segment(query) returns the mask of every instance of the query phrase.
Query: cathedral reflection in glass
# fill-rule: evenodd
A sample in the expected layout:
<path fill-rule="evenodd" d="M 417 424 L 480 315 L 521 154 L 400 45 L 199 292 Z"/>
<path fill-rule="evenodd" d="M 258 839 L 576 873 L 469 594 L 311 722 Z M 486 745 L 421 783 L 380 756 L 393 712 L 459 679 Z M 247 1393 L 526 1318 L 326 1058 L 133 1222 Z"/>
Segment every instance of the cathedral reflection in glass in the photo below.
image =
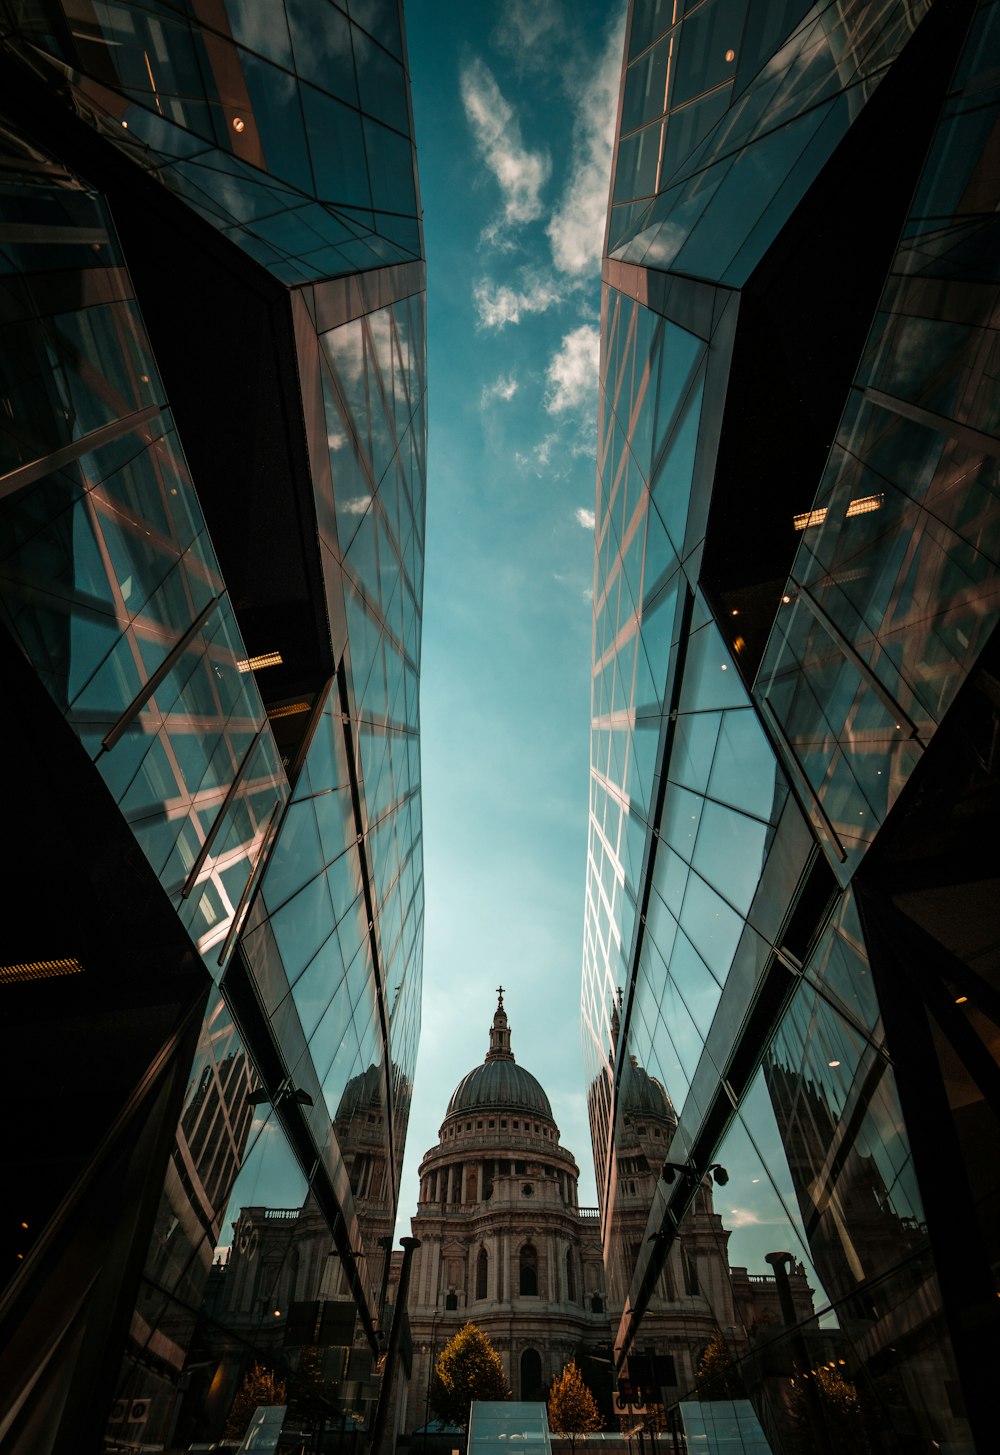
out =
<path fill-rule="evenodd" d="M 381 1346 L 391 1244 L 419 1031 L 423 919 L 419 691 L 426 446 L 424 269 L 402 8 L 395 0 L 348 4 L 82 5 L 0 3 L 0 651 L 10 703 L 4 735 L 9 841 L 19 847 L 8 880 L 3 985 L 5 1065 L 19 1093 L 3 1161 L 9 1210 L 0 1337 L 0 1442 L 5 1450 L 187 1448 L 191 1442 L 233 1439 L 258 1363 L 275 1373 L 304 1428 L 321 1417 L 363 1428 L 373 1409 L 372 1357 Z M 325 1266 L 306 1268 L 288 1231 L 302 1219 Z M 226 1281 L 235 1239 L 241 1279 Z"/>
<path fill-rule="evenodd" d="M 998 6 L 972 3 L 773 4 L 711 0 L 686 8 L 630 3 L 603 278 L 588 873 L 582 1007 L 593 1139 L 619 1369 L 672 1351 L 655 1299 L 671 1249 L 715 1163 L 729 1175 L 714 1201 L 730 1233 L 728 1261 L 781 1296 L 792 1272 L 807 1277 L 813 1307 L 777 1297 L 783 1316 L 747 1324 L 720 1298 L 715 1339 L 694 1388 L 657 1390 L 664 1405 L 747 1396 L 774 1451 L 985 1451 L 994 1445 L 991 1377 L 998 1351 L 998 989 L 994 811 L 1000 766 L 1000 577 L 996 387 Z M 632 1136 L 626 1086 L 635 1065 L 661 1084 L 679 1116 L 641 1239 L 627 1244 L 621 1159 Z"/>

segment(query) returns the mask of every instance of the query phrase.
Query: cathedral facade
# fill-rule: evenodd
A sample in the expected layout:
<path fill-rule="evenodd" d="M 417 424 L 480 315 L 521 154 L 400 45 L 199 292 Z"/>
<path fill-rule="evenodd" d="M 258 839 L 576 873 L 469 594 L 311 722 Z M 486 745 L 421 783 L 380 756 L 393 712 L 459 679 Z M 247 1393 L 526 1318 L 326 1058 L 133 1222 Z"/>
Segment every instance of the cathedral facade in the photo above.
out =
<path fill-rule="evenodd" d="M 432 1364 L 451 1337 L 470 1320 L 488 1335 L 501 1358 L 515 1399 L 541 1399 L 569 1359 L 607 1352 L 610 1336 L 597 1209 L 580 1209 L 577 1192 L 579 1169 L 571 1152 L 562 1146 L 548 1097 L 537 1079 L 515 1061 L 501 988 L 484 1061 L 462 1078 L 448 1104 L 437 1145 L 426 1153 L 419 1169 L 419 1203 L 411 1228 L 421 1245 L 414 1255 L 408 1303 L 415 1358 L 403 1428 L 417 1429 L 426 1422 Z"/>
<path fill-rule="evenodd" d="M 625 1079 L 621 1148 L 615 1175 L 622 1247 L 602 1247 L 599 1210 L 578 1206 L 578 1163 L 561 1142 L 548 1097 L 537 1079 L 515 1060 L 501 987 L 484 1060 L 461 1079 L 449 1101 L 436 1145 L 426 1153 L 419 1169 L 419 1201 L 411 1230 L 420 1243 L 413 1260 L 408 1302 L 414 1357 L 401 1429 L 419 1430 L 428 1420 L 431 1370 L 443 1347 L 466 1322 L 475 1322 L 489 1337 L 503 1363 L 515 1400 L 540 1399 L 571 1358 L 581 1365 L 596 1394 L 608 1389 L 613 1359 L 612 1335 L 628 1299 L 627 1267 L 647 1233 L 648 1210 L 676 1124 L 676 1113 L 662 1085 L 633 1062 Z M 700 1355 L 721 1327 L 728 1334 L 737 1322 L 735 1304 L 761 1325 L 780 1321 L 775 1280 L 729 1268 L 729 1233 L 713 1206 L 712 1181 L 707 1178 L 655 1289 L 636 1353 L 657 1403 L 668 1403 L 694 1388 Z M 791 1286 L 806 1318 L 812 1306 L 803 1271 L 792 1269 Z"/>

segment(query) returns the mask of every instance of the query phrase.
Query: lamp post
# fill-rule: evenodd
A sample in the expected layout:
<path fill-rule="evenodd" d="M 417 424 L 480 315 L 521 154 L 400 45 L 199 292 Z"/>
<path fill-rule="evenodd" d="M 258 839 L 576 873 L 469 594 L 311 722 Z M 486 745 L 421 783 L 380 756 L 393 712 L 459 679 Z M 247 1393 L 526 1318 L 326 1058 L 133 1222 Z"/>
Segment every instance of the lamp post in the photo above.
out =
<path fill-rule="evenodd" d="M 429 1419 L 429 1407 L 431 1387 L 434 1365 L 434 1360 L 436 1324 L 441 1315 L 441 1307 L 435 1307 L 431 1323 L 431 1330 L 426 1387 L 425 1406 L 425 1420 L 422 1444 L 422 1455 L 426 1455 L 427 1439 Z"/>
<path fill-rule="evenodd" d="M 412 1255 L 421 1245 L 419 1239 L 406 1236 L 400 1239 L 400 1244 L 404 1251 L 397 1288 L 395 1305 L 383 1370 L 382 1380 L 371 1437 L 370 1448 L 373 1455 L 379 1455 L 382 1439 L 391 1401 L 397 1351 L 403 1321 L 405 1317 Z"/>

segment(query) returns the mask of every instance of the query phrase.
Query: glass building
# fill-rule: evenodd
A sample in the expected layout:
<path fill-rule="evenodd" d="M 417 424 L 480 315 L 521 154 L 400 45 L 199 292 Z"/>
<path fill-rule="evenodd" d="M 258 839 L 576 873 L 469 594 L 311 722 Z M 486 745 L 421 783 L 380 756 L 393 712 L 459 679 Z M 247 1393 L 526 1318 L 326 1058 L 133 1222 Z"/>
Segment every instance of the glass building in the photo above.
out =
<path fill-rule="evenodd" d="M 4 0 L 0 5 L 0 621 L 8 856 L 0 985 L 5 1094 L 3 1288 L 0 1298 L 0 1447 L 5 1453 L 178 1447 L 240 1435 L 238 1407 L 253 1396 L 256 1365 L 282 1386 L 292 1415 L 364 1427 L 378 1389 L 368 1375 L 384 1327 L 388 1264 L 419 1031 L 423 911 L 418 702 L 426 449 L 424 267 L 405 40 L 399 0 L 329 2 Z"/>
<path fill-rule="evenodd" d="M 671 1250 L 708 1185 L 729 1235 L 728 1258 L 748 1286 L 772 1289 L 767 1317 L 741 1318 L 742 1300 L 721 1299 L 694 1388 L 653 1391 L 666 1406 L 748 1398 L 774 1452 L 993 1450 L 1000 1249 L 1000 1020 L 995 813 L 1000 776 L 1000 611 L 997 394 L 1000 6 L 963 0 L 779 0 L 631 1 L 628 17 L 604 263 L 594 611 L 589 853 L 582 1004 L 588 1092 L 619 1373 L 670 1366 L 672 1327 L 655 1309 Z M 661 1086 L 678 1115 L 638 1238 L 622 1174 L 634 1128 L 626 1093 L 635 1066 Z M 796 1276 L 812 1299 L 791 1297 Z"/>

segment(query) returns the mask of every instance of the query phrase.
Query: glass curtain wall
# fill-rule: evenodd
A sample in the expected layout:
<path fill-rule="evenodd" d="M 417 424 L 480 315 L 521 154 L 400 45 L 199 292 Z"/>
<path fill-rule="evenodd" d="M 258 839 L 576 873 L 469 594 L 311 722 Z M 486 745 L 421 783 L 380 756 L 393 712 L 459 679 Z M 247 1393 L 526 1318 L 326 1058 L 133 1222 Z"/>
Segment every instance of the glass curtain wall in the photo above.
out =
<path fill-rule="evenodd" d="M 133 845 L 178 934 L 174 957 L 146 953 L 146 980 L 112 984 L 120 1015 L 100 1049 L 120 1059 L 120 1082 L 94 1110 L 93 1141 L 21 1229 L 5 1306 L 6 1428 L 16 1450 L 58 1449 L 68 1427 L 114 1449 L 240 1438 L 256 1403 L 285 1403 L 300 1435 L 326 1427 L 360 1439 L 379 1392 L 371 1367 L 381 1328 L 419 1028 L 423 919 L 419 698 L 426 433 L 424 276 L 404 34 L 399 4 L 268 8 L 228 0 L 207 18 L 185 6 L 3 4 L 3 39 L 3 456 L 0 479 L 0 609 L 6 634 L 81 748 L 81 783 L 95 773 L 129 836 L 111 847 L 95 825 L 78 852 L 106 858 L 116 883 Z M 108 1217 L 101 1251 L 73 1229 L 72 1211 L 110 1163 L 101 1135 L 128 1113 L 142 1087 L 159 1085 L 171 1068 L 154 1123 L 133 1118 L 146 1161 L 142 1200 Z M 71 1025 L 102 987 L 93 954 L 80 959 L 76 998 L 18 954 L 15 1016 Z M 260 326 L 260 356 L 233 360 L 211 396 L 185 383 L 184 355 L 215 352 L 236 314 Z M 207 442 L 256 430 L 268 444 L 263 485 L 219 477 Z M 71 1264 L 104 1260 L 116 1305 L 58 1294 L 53 1242 L 58 1225 Z M 185 999 L 167 1063 L 159 1046 L 169 1018 L 128 1041 L 148 997 L 182 970 Z M 292 524 L 263 555 L 247 531 L 274 479 Z M 201 339 L 164 301 L 185 294 L 219 301 Z M 255 399 L 239 377 L 261 362 L 280 371 L 280 388 Z M 52 1302 L 44 1336 L 18 1313 L 44 1285 Z M 293 594 L 317 630 L 297 637 L 283 603 Z M 40 1173 L 25 1166 L 16 1172 L 18 1201 L 34 1197 Z M 35 1121 L 58 1116 L 56 1085 Z M 160 248 L 177 261 L 164 280 Z"/>
<path fill-rule="evenodd" d="M 990 141 L 996 126 L 997 6 L 729 4 L 711 0 L 684 9 L 636 0 L 629 12 L 604 270 L 596 537 L 590 827 L 582 1002 L 592 1130 L 619 1369 L 641 1380 L 673 1428 L 694 1402 L 747 1400 L 773 1450 L 989 1449 L 990 1391 L 975 1371 L 997 1338 L 995 1275 L 997 966 L 984 881 L 995 882 L 995 853 L 986 830 L 996 784 L 997 442 L 992 368 L 996 287 Z M 659 1175 L 637 1200 L 635 1068 L 652 1078 L 671 1107 Z"/>

